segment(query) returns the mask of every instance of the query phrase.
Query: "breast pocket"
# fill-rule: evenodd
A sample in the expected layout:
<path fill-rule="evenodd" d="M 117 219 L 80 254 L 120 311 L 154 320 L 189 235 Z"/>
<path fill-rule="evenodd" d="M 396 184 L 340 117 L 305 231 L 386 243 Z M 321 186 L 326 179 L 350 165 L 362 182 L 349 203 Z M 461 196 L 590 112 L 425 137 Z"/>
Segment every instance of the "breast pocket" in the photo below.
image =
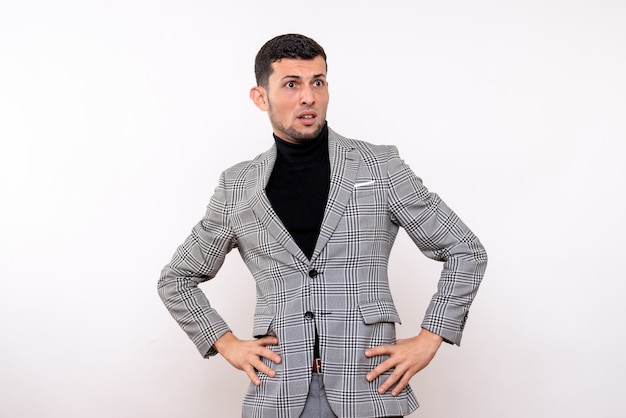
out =
<path fill-rule="evenodd" d="M 375 180 L 362 179 L 364 180 L 357 180 L 354 185 L 354 189 L 353 193 L 355 198 L 357 199 L 369 196 L 373 194 L 377 186 Z"/>

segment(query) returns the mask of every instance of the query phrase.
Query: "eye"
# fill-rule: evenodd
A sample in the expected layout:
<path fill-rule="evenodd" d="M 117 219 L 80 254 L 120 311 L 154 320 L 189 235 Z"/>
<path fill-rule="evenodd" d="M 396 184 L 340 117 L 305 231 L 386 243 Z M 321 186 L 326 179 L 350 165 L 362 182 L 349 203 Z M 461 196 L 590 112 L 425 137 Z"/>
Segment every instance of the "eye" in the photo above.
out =
<path fill-rule="evenodd" d="M 315 80 L 314 82 L 314 86 L 319 87 L 320 87 L 324 86 L 324 82 L 321 80 Z"/>
<path fill-rule="evenodd" d="M 295 87 L 295 82 L 291 81 L 290 81 L 285 84 L 285 85 L 287 88 L 291 88 Z"/>

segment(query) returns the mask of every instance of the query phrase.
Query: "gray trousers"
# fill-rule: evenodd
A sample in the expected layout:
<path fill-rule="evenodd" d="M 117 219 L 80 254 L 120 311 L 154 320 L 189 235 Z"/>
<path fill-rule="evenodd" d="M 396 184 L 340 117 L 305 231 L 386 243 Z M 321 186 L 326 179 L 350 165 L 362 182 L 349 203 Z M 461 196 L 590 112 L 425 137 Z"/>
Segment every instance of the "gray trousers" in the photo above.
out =
<path fill-rule="evenodd" d="M 335 414 L 332 411 L 327 400 L 325 391 L 323 381 L 320 375 L 313 373 L 308 395 L 303 413 L 300 416 L 300 418 L 337 418 Z"/>
<path fill-rule="evenodd" d="M 300 416 L 300 418 L 338 418 L 332 411 L 327 400 L 324 387 L 323 381 L 320 375 L 313 373 L 309 391 L 309 392 L 303 412 Z M 403 418 L 401 417 L 388 417 L 391 418 Z"/>

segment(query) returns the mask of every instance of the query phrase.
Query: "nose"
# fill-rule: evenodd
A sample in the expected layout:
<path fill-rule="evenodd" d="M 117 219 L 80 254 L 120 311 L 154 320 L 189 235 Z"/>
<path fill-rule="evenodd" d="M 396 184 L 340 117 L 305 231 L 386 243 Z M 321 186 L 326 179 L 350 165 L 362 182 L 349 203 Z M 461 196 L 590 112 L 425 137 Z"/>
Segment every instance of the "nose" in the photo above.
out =
<path fill-rule="evenodd" d="M 313 89 L 308 85 L 307 85 L 302 88 L 301 92 L 301 105 L 311 105 L 315 103 L 315 95 Z"/>

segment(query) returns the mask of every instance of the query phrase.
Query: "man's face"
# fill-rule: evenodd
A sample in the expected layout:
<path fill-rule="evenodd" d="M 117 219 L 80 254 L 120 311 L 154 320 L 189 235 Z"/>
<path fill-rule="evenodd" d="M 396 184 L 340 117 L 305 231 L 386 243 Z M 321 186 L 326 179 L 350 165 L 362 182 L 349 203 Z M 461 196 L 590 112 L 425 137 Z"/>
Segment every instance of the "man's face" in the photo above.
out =
<path fill-rule="evenodd" d="M 316 138 L 322 130 L 324 126 L 329 98 L 328 88 L 326 80 L 326 63 L 322 56 L 318 56 L 311 60 L 295 59 L 283 59 L 272 64 L 273 72 L 269 78 L 267 88 L 255 86 L 251 91 L 251 97 L 258 107 L 267 112 L 275 135 L 284 140 L 293 143 L 304 143 Z"/>

